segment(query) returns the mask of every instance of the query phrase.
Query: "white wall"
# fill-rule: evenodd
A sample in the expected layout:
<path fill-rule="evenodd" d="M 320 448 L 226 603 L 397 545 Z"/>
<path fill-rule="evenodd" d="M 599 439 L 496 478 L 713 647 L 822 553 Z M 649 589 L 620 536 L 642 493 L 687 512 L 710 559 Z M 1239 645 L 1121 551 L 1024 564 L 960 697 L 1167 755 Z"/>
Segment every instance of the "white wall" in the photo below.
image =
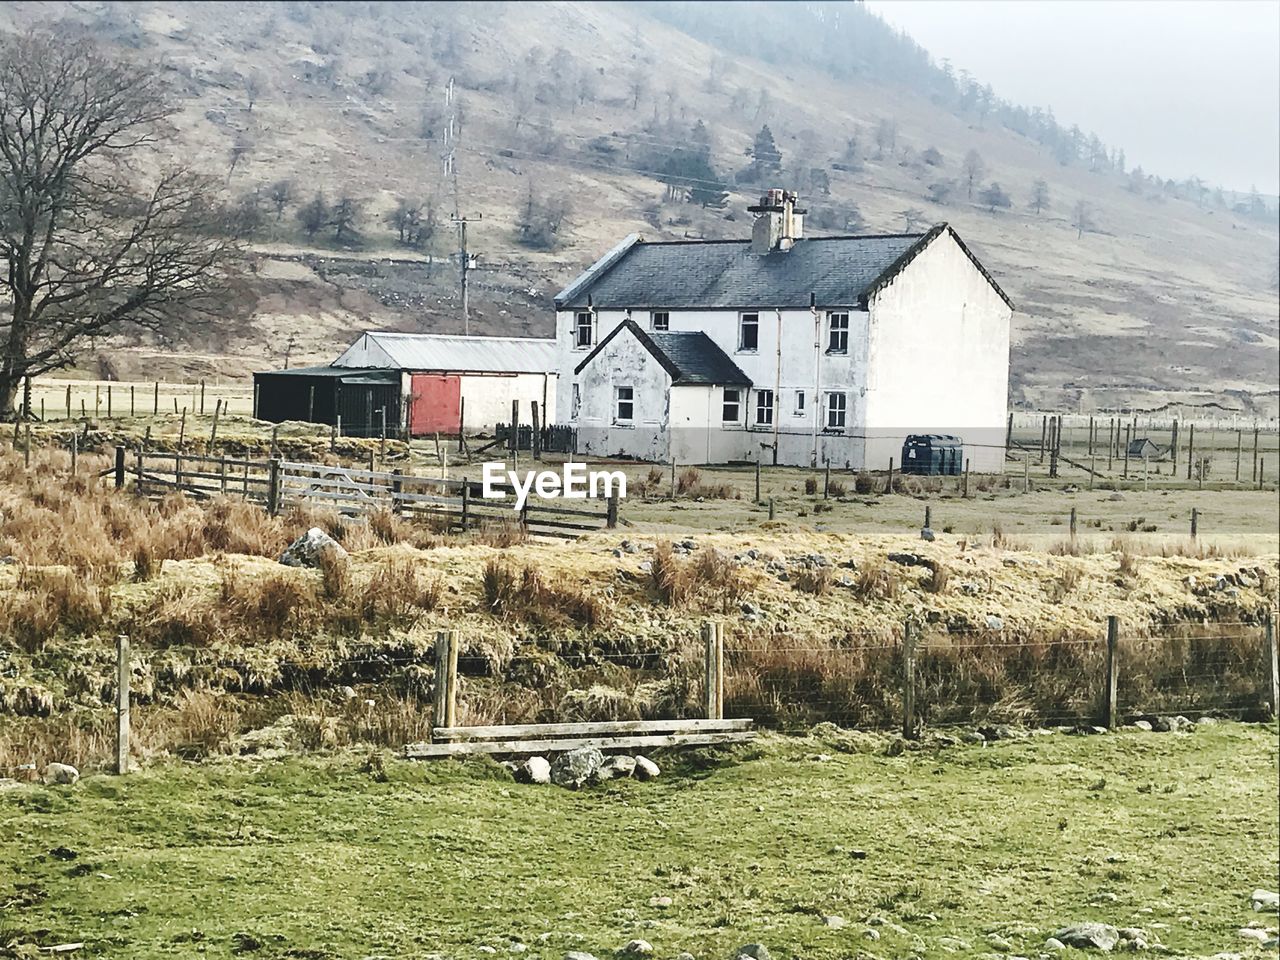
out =
<path fill-rule="evenodd" d="M 579 380 L 581 403 L 577 419 L 579 454 L 595 457 L 632 457 L 645 460 L 664 461 L 669 460 L 668 439 L 669 399 L 671 392 L 671 380 L 665 368 L 633 337 L 624 333 L 614 338 L 583 372 Z M 616 389 L 619 385 L 633 388 L 634 414 L 632 424 L 624 425 L 615 423 Z M 564 402 L 571 402 L 571 389 L 566 389 Z"/>
<path fill-rule="evenodd" d="M 869 466 L 886 466 L 891 455 L 898 462 L 904 435 L 911 433 L 947 433 L 962 436 L 974 471 L 1002 471 L 1007 407 L 1011 310 L 948 232 L 943 232 L 874 297 L 870 305 L 868 380 L 865 406 Z"/>
<path fill-rule="evenodd" d="M 461 395 L 464 402 L 464 420 L 467 430 L 491 431 L 496 423 L 510 423 L 512 400 L 519 400 L 520 423 L 531 423 L 532 402 L 539 403 L 539 416 L 544 424 L 557 422 L 554 412 L 557 408 L 557 375 L 528 373 L 511 375 L 462 374 L 461 379 Z M 546 419 L 549 410 L 552 418 Z"/>

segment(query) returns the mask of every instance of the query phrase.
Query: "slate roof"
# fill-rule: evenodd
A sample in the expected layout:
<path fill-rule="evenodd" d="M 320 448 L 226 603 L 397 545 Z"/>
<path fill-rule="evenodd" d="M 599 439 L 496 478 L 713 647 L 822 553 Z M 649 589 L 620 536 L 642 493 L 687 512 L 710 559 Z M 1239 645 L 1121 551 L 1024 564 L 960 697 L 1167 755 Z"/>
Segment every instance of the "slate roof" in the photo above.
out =
<path fill-rule="evenodd" d="M 887 282 L 939 234 L 947 230 L 1011 308 L 1013 304 L 950 227 L 943 222 L 925 233 L 805 238 L 797 241 L 791 249 L 762 255 L 753 252 L 750 240 L 647 242 L 633 235 L 622 242 L 561 292 L 555 299 L 558 310 L 592 306 L 598 309 L 732 309 L 809 307 L 812 297 L 820 307 L 864 305 L 872 291 Z"/>
<path fill-rule="evenodd" d="M 555 371 L 555 341 L 551 339 L 419 334 L 371 331 L 365 333 L 333 362 L 334 367 L 351 367 L 430 371 L 497 373 L 549 373 Z"/>
<path fill-rule="evenodd" d="M 728 355 L 709 337 L 701 331 L 661 332 L 645 331 L 633 320 L 626 320 L 609 333 L 586 357 L 575 369 L 575 375 L 585 369 L 613 338 L 625 330 L 633 335 L 662 365 L 671 376 L 673 385 L 707 384 L 712 385 L 750 385 L 751 381 Z"/>

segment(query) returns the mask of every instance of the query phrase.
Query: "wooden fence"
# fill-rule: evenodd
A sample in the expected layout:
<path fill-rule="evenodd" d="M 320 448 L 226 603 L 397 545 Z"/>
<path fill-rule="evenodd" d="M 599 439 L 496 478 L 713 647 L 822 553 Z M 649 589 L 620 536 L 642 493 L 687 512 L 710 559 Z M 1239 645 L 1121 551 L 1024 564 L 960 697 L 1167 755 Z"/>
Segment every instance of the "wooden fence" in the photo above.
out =
<path fill-rule="evenodd" d="M 149 452 L 139 448 L 131 453 L 118 445 L 111 474 L 118 489 L 130 484 L 140 494 L 148 497 L 174 492 L 201 499 L 232 495 L 263 504 L 271 515 L 294 505 L 326 506 L 345 514 L 364 514 L 385 509 L 401 518 L 429 521 L 441 530 L 465 532 L 493 524 L 517 523 L 531 534 L 571 539 L 589 531 L 615 528 L 618 520 L 618 495 L 596 501 L 594 506 L 570 507 L 530 495 L 520 511 L 512 509 L 513 500 L 485 499 L 481 482 L 461 479 L 454 480 L 348 467 L 288 461 L 278 458 L 259 461 L 176 453 Z M 491 488 L 509 498 L 514 492 L 511 486 L 495 485 Z"/>

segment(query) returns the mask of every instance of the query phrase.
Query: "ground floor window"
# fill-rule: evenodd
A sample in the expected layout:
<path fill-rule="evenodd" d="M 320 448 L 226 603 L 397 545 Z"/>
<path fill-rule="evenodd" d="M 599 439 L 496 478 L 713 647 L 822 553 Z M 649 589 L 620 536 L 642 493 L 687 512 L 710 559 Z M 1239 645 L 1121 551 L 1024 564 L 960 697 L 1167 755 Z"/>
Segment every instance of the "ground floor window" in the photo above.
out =
<path fill-rule="evenodd" d="M 828 429 L 844 429 L 846 425 L 847 398 L 845 393 L 837 392 L 830 392 L 826 395 L 827 403 L 827 421 L 826 425 Z"/>
<path fill-rule="evenodd" d="M 795 417 L 801 417 L 805 416 L 806 410 L 806 398 L 805 391 L 798 389 L 795 393 L 795 403 L 793 412 Z"/>
<path fill-rule="evenodd" d="M 617 386 L 615 390 L 615 423 L 622 424 L 632 423 L 634 419 L 634 388 L 630 386 Z"/>
<path fill-rule="evenodd" d="M 741 420 L 741 390 L 734 388 L 724 388 L 723 395 L 722 421 L 727 424 L 738 424 Z"/>
<path fill-rule="evenodd" d="M 756 402 L 755 421 L 758 426 L 768 426 L 773 424 L 774 414 L 774 392 L 770 390 L 757 390 L 756 395 Z"/>

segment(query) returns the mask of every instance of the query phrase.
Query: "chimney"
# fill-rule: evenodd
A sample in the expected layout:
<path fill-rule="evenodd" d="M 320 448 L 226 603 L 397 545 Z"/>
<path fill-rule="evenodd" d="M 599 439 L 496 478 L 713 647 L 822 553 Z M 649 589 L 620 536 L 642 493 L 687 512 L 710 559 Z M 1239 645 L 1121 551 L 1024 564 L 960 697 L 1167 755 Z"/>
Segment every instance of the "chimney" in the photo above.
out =
<path fill-rule="evenodd" d="M 793 246 L 795 241 L 802 238 L 803 215 L 806 211 L 795 206 L 798 199 L 796 192 L 773 188 L 763 194 L 758 205 L 748 207 L 748 211 L 757 215 L 752 225 L 752 248 L 755 253 L 765 255 L 776 251 L 785 252 Z"/>

